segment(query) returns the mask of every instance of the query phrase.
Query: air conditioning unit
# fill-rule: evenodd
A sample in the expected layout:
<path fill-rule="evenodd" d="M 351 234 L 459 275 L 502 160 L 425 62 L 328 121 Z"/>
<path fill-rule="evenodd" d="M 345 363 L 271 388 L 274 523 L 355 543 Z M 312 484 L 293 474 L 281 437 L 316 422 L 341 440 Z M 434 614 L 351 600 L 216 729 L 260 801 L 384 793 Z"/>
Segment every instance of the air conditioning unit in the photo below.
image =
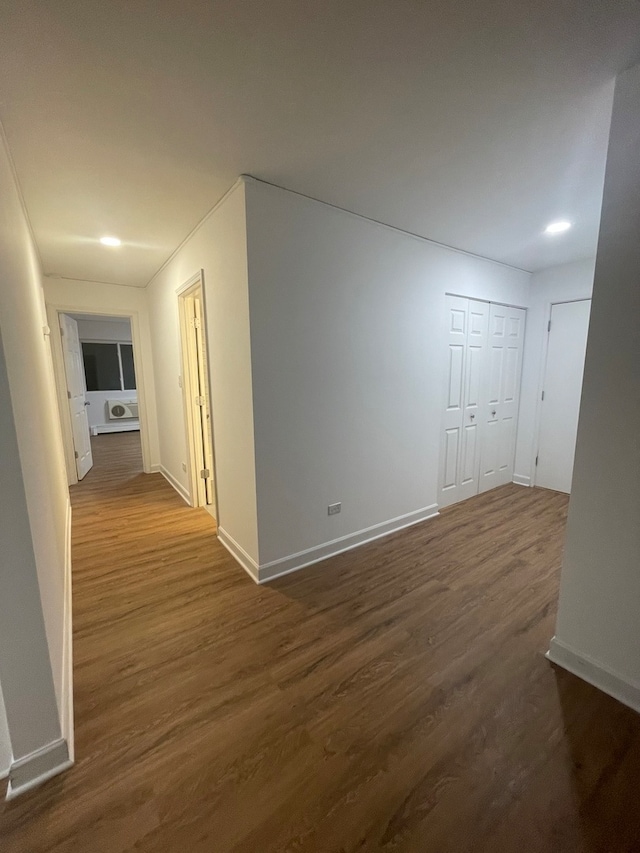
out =
<path fill-rule="evenodd" d="M 107 401 L 109 419 L 111 420 L 138 419 L 138 405 L 137 400 L 130 401 L 112 400 Z"/>

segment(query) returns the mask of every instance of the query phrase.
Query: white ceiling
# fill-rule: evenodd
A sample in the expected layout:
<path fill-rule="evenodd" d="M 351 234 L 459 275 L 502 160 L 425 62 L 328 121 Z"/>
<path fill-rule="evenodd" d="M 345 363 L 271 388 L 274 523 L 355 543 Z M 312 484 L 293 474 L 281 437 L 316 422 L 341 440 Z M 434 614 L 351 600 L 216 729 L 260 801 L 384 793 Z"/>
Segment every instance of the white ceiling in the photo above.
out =
<path fill-rule="evenodd" d="M 0 16 L 0 113 L 47 274 L 142 286 L 239 175 L 244 172 L 444 243 L 531 270 L 595 253 L 613 76 L 640 59 L 640 3 L 636 0 L 293 0 L 24 0 L 4 4 Z M 540 235 L 545 223 L 561 216 L 576 222 L 571 232 L 553 239 Z M 113 251 L 96 242 L 105 233 L 121 236 L 124 246 Z"/>

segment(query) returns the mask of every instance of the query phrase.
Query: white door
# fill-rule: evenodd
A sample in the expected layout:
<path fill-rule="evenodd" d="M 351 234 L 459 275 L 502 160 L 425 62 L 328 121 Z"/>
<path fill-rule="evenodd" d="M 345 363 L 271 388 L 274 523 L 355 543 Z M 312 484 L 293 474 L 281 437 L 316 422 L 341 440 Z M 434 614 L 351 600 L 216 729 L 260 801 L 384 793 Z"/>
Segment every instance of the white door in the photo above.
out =
<path fill-rule="evenodd" d="M 446 296 L 446 316 L 448 341 L 445 409 L 441 439 L 439 506 L 446 506 L 477 494 L 481 443 L 481 409 L 484 391 L 485 363 L 489 313 L 489 304 L 454 296 Z"/>
<path fill-rule="evenodd" d="M 60 314 L 60 324 L 66 380 L 77 474 L 79 481 L 83 478 L 93 465 L 88 419 L 86 410 L 84 366 L 78 332 L 77 321 L 65 314 Z"/>
<path fill-rule="evenodd" d="M 568 493 L 571 489 L 574 458 L 591 301 L 590 299 L 552 305 L 543 391 L 535 485 Z"/>
<path fill-rule="evenodd" d="M 496 304 L 490 304 L 489 337 L 487 352 L 487 371 L 483 409 L 483 428 L 479 491 L 484 491 L 513 481 L 513 474 L 525 322 L 526 311 Z"/>
<path fill-rule="evenodd" d="M 199 439 L 202 443 L 203 467 L 205 474 L 202 479 L 204 491 L 203 500 L 204 505 L 211 507 L 212 515 L 216 516 L 214 481 L 211 419 L 210 408 L 207 353 L 201 295 L 200 288 L 194 295 L 193 299 L 195 342 L 196 346 L 197 374 L 197 379 L 200 402 L 196 416 L 199 420 Z"/>
<path fill-rule="evenodd" d="M 183 351 L 183 366 L 185 410 L 190 459 L 192 500 L 194 505 L 206 507 L 213 517 L 217 518 L 215 498 L 215 479 L 206 336 L 201 283 L 197 283 L 178 295 Z"/>

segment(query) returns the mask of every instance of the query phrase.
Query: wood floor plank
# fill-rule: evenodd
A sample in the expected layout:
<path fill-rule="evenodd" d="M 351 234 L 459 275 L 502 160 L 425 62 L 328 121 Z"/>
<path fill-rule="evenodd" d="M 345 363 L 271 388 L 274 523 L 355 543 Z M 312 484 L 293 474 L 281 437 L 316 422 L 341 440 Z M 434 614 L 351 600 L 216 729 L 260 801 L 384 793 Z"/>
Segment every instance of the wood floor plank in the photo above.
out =
<path fill-rule="evenodd" d="M 567 506 L 566 495 L 509 485 L 447 509 L 437 518 L 257 588 L 218 543 L 210 514 L 189 508 L 159 474 L 143 475 L 138 433 L 94 437 L 95 468 L 72 490 L 74 658 L 77 763 L 72 770 L 0 809 L 0 851 L 8 853 L 262 853 L 353 853 L 367 851 L 414 853 L 640 853 L 640 812 L 636 804 L 640 762 L 640 716 L 543 659 L 553 630 Z"/>

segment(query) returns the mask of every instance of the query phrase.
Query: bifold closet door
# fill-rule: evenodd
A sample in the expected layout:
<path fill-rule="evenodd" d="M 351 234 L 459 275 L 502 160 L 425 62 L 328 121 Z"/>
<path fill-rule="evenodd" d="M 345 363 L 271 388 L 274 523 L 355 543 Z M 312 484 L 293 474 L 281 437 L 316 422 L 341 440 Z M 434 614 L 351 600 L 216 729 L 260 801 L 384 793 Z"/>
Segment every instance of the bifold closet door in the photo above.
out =
<path fill-rule="evenodd" d="M 481 492 L 513 481 L 516 433 L 518 413 L 525 320 L 526 311 L 497 304 L 490 304 L 489 335 L 486 365 L 485 401 L 483 405 L 482 445 L 479 488 Z"/>
<path fill-rule="evenodd" d="M 478 493 L 481 445 L 480 434 L 482 406 L 486 369 L 485 365 L 489 319 L 489 304 L 458 297 L 446 296 L 447 347 L 445 411 L 441 436 L 439 506 L 446 506 Z"/>

